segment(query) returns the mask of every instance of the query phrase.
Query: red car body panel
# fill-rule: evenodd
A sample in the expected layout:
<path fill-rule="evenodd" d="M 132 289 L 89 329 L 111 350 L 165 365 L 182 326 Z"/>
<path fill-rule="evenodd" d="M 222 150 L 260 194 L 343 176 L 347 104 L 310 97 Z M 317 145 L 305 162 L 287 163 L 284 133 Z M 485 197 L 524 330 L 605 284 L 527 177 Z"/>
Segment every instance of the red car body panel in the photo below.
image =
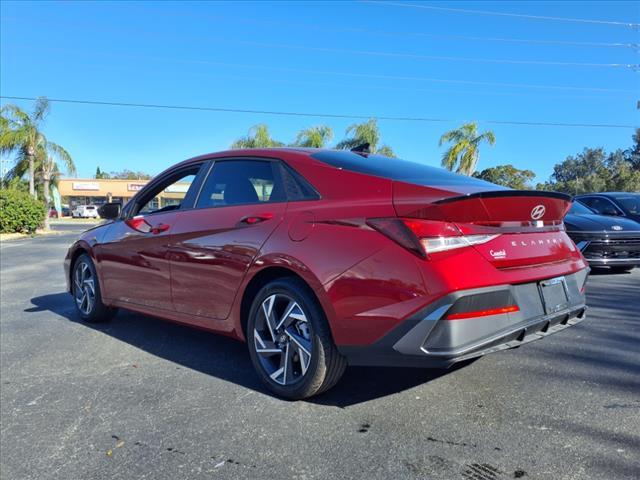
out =
<path fill-rule="evenodd" d="M 337 168 L 312 157 L 313 151 L 281 149 L 263 149 L 224 152 L 191 159 L 171 169 L 190 163 L 233 157 L 278 159 L 302 175 L 321 195 L 321 199 L 174 211 L 152 216 L 154 222 L 168 224 L 168 229 L 154 236 L 134 231 L 126 222 L 118 221 L 89 230 L 70 249 L 66 261 L 67 275 L 78 252 L 87 251 L 95 260 L 106 303 L 244 339 L 243 324 L 243 296 L 253 280 L 273 268 L 291 272 L 303 279 L 314 292 L 324 310 L 337 346 L 369 346 L 381 340 L 410 317 L 452 292 L 494 286 L 517 285 L 572 274 L 588 268 L 583 257 L 563 230 L 561 221 L 569 206 L 568 200 L 541 195 L 510 196 L 509 189 L 495 197 L 482 195 L 491 188 L 475 185 L 418 185 Z M 477 245 L 419 256 L 367 225 L 368 219 L 408 217 L 427 222 L 447 222 L 465 234 L 498 232 L 501 236 Z M 536 221 L 545 222 L 536 227 L 527 224 L 533 207 L 544 205 L 546 213 Z M 241 220 L 254 216 L 262 217 L 256 224 L 247 224 Z"/>
<path fill-rule="evenodd" d="M 281 222 L 286 208 L 286 203 L 277 203 L 269 205 L 246 205 L 215 209 L 200 209 L 179 212 L 177 224 L 173 231 L 169 252 L 171 268 L 171 295 L 174 307 L 178 312 L 222 320 L 227 318 L 237 294 L 241 283 L 250 265 L 259 254 L 263 244 Z M 267 219 L 254 225 L 242 225 L 242 219 L 251 216 L 262 216 Z M 197 297 L 202 300 L 194 302 Z"/>

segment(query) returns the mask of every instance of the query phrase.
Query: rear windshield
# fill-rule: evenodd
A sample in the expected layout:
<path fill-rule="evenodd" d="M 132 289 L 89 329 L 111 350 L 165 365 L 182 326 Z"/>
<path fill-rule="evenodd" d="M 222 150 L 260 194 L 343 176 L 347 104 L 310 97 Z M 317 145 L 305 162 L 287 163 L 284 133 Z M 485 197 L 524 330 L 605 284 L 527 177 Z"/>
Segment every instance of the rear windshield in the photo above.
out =
<path fill-rule="evenodd" d="M 456 174 L 447 170 L 410 161 L 378 155 L 363 156 L 349 151 L 321 151 L 310 155 L 314 158 L 335 167 L 360 173 L 377 176 L 404 182 L 428 186 L 473 186 L 481 188 L 489 187 L 494 190 L 507 188 L 474 178 Z"/>

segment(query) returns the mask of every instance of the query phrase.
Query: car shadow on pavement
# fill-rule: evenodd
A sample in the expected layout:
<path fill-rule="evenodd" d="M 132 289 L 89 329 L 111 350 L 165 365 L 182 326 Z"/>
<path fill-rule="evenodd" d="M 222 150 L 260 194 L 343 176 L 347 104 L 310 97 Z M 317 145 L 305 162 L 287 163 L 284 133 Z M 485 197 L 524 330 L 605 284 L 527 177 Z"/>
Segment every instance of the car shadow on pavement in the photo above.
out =
<path fill-rule="evenodd" d="M 610 269 L 611 268 L 605 267 L 599 267 L 595 266 L 591 268 L 590 275 L 597 276 L 604 276 L 608 275 L 617 276 L 623 277 L 632 275 L 632 270 L 615 272 Z"/>
<path fill-rule="evenodd" d="M 94 324 L 83 322 L 77 314 L 70 295 L 64 292 L 31 298 L 32 307 L 25 309 L 27 313 L 50 311 L 68 320 L 100 332 L 152 354 L 188 368 L 270 395 L 269 391 L 263 386 L 254 371 L 245 344 L 227 337 L 121 309 L 116 317 L 108 323 Z M 400 392 L 428 382 L 454 370 L 432 370 L 409 368 L 349 367 L 341 381 L 332 389 L 324 394 L 307 400 L 312 403 L 335 406 L 342 408 Z"/>

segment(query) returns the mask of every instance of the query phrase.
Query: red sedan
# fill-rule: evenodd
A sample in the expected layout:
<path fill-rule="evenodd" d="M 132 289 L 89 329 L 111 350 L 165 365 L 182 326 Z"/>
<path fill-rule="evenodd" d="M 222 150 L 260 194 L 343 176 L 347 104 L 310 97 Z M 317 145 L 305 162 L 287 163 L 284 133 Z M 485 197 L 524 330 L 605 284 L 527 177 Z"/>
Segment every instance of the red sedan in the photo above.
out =
<path fill-rule="evenodd" d="M 225 334 L 247 342 L 254 367 L 265 384 L 278 395 L 298 399 L 321 393 L 337 383 L 347 365 L 391 365 L 439 368 L 499 350 L 516 347 L 579 323 L 585 315 L 584 289 L 588 271 L 584 258 L 564 231 L 563 220 L 572 199 L 560 193 L 512 190 L 422 164 L 359 152 L 306 149 L 260 149 L 222 152 L 189 159 L 161 173 L 123 207 L 110 203 L 99 208 L 102 217 L 111 220 L 84 233 L 69 249 L 65 262 L 67 281 L 80 317 L 88 321 L 109 320 L 119 307 Z"/>

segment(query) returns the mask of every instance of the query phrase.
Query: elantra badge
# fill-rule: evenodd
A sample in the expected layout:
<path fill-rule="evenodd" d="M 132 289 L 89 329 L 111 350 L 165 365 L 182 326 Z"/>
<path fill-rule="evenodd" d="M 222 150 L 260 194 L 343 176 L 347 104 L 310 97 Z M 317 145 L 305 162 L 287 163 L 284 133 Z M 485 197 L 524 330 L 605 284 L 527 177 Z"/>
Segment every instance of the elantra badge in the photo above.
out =
<path fill-rule="evenodd" d="M 619 231 L 623 230 L 623 227 L 618 225 L 614 225 L 610 228 L 612 228 L 612 230 Z"/>
<path fill-rule="evenodd" d="M 538 220 L 542 218 L 544 216 L 546 209 L 544 205 L 537 205 L 532 209 L 531 214 L 531 218 L 534 220 Z"/>

